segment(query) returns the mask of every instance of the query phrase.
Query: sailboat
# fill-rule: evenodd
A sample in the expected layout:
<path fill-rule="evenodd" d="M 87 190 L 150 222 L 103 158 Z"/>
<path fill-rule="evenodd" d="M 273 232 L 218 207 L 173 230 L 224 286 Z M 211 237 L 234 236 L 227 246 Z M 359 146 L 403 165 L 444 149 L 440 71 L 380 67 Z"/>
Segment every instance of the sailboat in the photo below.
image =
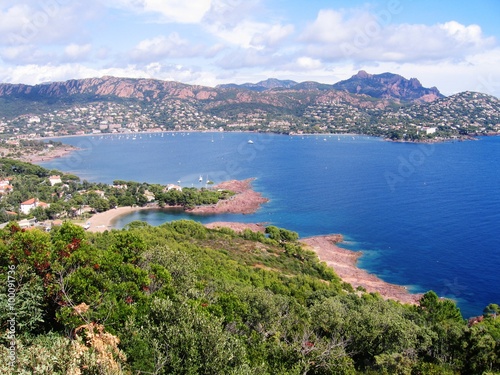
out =
<path fill-rule="evenodd" d="M 199 178 L 199 182 L 202 182 L 203 180 L 203 178 L 200 174 Z"/>

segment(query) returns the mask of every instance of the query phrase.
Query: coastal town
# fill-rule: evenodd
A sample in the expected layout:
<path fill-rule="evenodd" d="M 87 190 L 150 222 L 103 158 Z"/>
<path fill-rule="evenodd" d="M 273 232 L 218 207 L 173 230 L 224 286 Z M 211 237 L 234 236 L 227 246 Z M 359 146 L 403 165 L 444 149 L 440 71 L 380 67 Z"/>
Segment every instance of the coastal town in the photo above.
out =
<path fill-rule="evenodd" d="M 0 98 L 10 98 L 8 104 L 0 108 L 0 139 L 3 144 L 14 144 L 21 141 L 73 135 L 122 134 L 133 134 L 141 132 L 184 131 L 250 131 L 286 134 L 339 134 L 352 133 L 377 136 L 396 141 L 427 142 L 469 138 L 480 135 L 500 134 L 500 101 L 493 96 L 477 92 L 463 92 L 447 97 L 434 94 L 424 94 L 426 89 L 419 86 L 411 91 L 403 85 L 412 82 L 394 74 L 391 82 L 380 81 L 371 95 L 356 93 L 360 86 L 350 88 L 359 79 L 359 74 L 344 82 L 343 91 L 330 86 L 313 83 L 287 88 L 262 89 L 259 93 L 246 88 L 214 88 L 184 85 L 179 83 L 150 80 L 136 80 L 107 77 L 101 79 L 77 81 L 83 86 L 75 94 L 68 94 L 68 81 L 22 89 L 0 84 Z M 40 90 L 38 96 L 29 92 L 17 94 L 11 99 L 13 89 Z M 89 95 L 85 90 L 105 91 L 107 95 Z"/>

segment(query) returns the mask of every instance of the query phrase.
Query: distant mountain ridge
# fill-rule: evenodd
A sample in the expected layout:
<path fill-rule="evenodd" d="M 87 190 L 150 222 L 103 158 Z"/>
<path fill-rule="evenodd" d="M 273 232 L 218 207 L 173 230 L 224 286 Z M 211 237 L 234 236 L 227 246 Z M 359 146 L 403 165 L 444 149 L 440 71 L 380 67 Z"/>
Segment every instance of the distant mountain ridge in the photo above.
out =
<path fill-rule="evenodd" d="M 365 94 L 377 98 L 388 98 L 399 99 L 407 101 L 431 102 L 439 98 L 444 97 L 436 87 L 428 88 L 423 87 L 418 79 L 415 78 L 407 79 L 397 74 L 385 73 L 374 75 L 369 74 L 365 71 L 361 70 L 349 79 L 334 84 L 332 88 L 338 90 L 347 91 L 354 94 Z"/>
<path fill-rule="evenodd" d="M 292 88 L 297 85 L 297 82 L 290 80 L 281 80 L 274 78 L 270 78 L 265 80 L 264 80 L 257 83 L 253 83 L 235 84 L 234 83 L 217 85 L 216 88 L 241 88 L 250 90 L 260 92 L 270 89 L 281 88 Z"/>
<path fill-rule="evenodd" d="M 397 74 L 389 73 L 384 73 L 375 75 L 369 74 L 365 71 L 361 69 L 357 74 L 346 80 L 341 81 L 332 85 L 309 81 L 299 83 L 291 80 L 282 80 L 271 78 L 257 83 L 231 84 L 218 85 L 217 88 L 237 88 L 246 89 L 258 92 L 275 89 L 316 90 L 335 90 L 346 91 L 353 94 L 364 94 L 376 98 L 393 99 L 405 101 L 429 102 L 444 97 L 436 87 L 428 88 L 423 87 L 418 79 L 415 78 L 407 79 Z"/>
<path fill-rule="evenodd" d="M 30 99 L 34 99 L 42 97 L 53 98 L 76 95 L 115 96 L 121 98 L 128 98 L 152 100 L 167 97 L 191 98 L 199 100 L 207 100 L 222 96 L 229 90 L 244 90 L 259 93 L 277 90 L 295 90 L 300 91 L 315 90 L 328 91 L 332 90 L 345 91 L 354 94 L 362 94 L 381 99 L 397 100 L 403 102 L 430 102 L 444 96 L 435 88 L 424 88 L 416 78 L 408 79 L 396 74 L 388 73 L 373 75 L 361 71 L 349 79 L 332 85 L 309 81 L 298 83 L 292 80 L 282 80 L 271 78 L 257 83 L 233 84 L 218 85 L 214 88 L 196 85 L 190 85 L 172 81 L 165 81 L 154 79 L 140 79 L 109 77 L 70 80 L 63 82 L 52 82 L 32 86 L 21 84 L 0 84 L 0 97 L 12 97 Z"/>
<path fill-rule="evenodd" d="M 159 98 L 168 95 L 183 98 L 193 97 L 201 100 L 208 99 L 212 96 L 216 95 L 215 89 L 196 85 L 190 85 L 172 81 L 165 81 L 153 79 L 141 79 L 112 77 L 106 76 L 99 78 L 91 78 L 48 83 L 31 86 L 22 84 L 0 84 L 0 97 L 13 97 L 29 99 L 53 97 L 54 98 L 75 95 L 116 96 L 120 98 L 149 99 Z"/>

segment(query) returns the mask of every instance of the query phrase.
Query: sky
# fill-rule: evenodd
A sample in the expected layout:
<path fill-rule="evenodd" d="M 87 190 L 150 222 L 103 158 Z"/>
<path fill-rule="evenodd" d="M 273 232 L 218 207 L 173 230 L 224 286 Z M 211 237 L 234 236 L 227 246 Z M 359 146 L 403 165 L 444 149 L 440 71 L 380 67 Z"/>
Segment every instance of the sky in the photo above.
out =
<path fill-rule="evenodd" d="M 0 3 L 0 82 L 32 84 L 73 79 L 109 76 L 161 79 L 208 86 L 226 83 L 255 83 L 268 78 L 289 79 L 299 82 L 310 81 L 332 84 L 352 76 L 361 69 L 373 74 L 388 72 L 399 74 L 407 78 L 418 78 L 425 87 L 436 86 L 445 96 L 468 90 L 500 96 L 500 0 L 459 1 L 453 0 L 300 0 L 5 0 Z"/>

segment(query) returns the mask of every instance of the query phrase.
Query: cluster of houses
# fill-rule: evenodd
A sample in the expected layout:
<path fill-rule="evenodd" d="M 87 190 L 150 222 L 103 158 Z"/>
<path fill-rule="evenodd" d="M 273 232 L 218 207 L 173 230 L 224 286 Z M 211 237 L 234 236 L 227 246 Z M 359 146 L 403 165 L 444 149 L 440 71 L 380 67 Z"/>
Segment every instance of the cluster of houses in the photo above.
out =
<path fill-rule="evenodd" d="M 24 214 L 29 214 L 30 211 L 35 208 L 39 207 L 46 208 L 50 207 L 50 204 L 43 202 L 36 198 L 30 198 L 20 204 L 20 211 Z M 53 186 L 58 183 L 62 183 L 61 177 L 57 175 L 54 175 L 49 177 L 49 181 L 51 185 L 52 186 Z"/>
<path fill-rule="evenodd" d="M 19 204 L 19 212 L 25 215 L 29 215 L 34 209 L 39 207 L 44 208 L 50 207 L 50 204 L 42 201 L 36 197 L 33 197 Z M 10 177 L 0 181 L 0 196 L 12 192 L 14 188 L 11 184 L 12 178 Z M 24 219 L 17 222 L 23 228 L 27 228 L 35 226 L 46 225 L 46 223 L 38 223 L 36 218 L 29 219 Z M 48 178 L 51 185 L 52 186 L 63 183 L 60 175 L 53 175 Z M 179 185 L 173 184 L 169 184 L 164 187 L 163 191 L 166 192 L 172 190 L 182 191 L 182 187 Z M 143 193 L 149 202 L 153 202 L 155 199 L 155 194 L 147 190 Z M 105 198 L 105 192 L 98 190 L 92 190 L 92 192 L 97 194 L 101 197 Z M 128 185 L 113 185 L 113 188 L 122 189 L 127 189 Z M 13 212 L 6 212 L 15 217 L 19 213 Z M 57 223 L 51 223 L 51 225 L 57 225 Z M 56 220 L 57 222 L 62 220 Z M 6 225 L 7 223 L 2 224 Z"/>
<path fill-rule="evenodd" d="M 19 212 L 26 215 L 27 215 L 34 209 L 38 207 L 47 208 L 51 205 L 42 201 L 37 198 L 31 198 L 20 203 Z M 14 188 L 11 183 L 12 183 L 12 177 L 8 177 L 0 181 L 0 197 L 8 194 L 14 190 Z M 25 219 L 18 222 L 21 228 L 31 227 L 37 224 L 36 217 L 31 219 Z M 58 183 L 62 183 L 61 177 L 57 175 L 49 176 L 49 181 L 52 187 L 53 186 Z M 7 211 L 7 214 L 11 215 L 15 217 L 18 214 L 15 212 Z"/>

